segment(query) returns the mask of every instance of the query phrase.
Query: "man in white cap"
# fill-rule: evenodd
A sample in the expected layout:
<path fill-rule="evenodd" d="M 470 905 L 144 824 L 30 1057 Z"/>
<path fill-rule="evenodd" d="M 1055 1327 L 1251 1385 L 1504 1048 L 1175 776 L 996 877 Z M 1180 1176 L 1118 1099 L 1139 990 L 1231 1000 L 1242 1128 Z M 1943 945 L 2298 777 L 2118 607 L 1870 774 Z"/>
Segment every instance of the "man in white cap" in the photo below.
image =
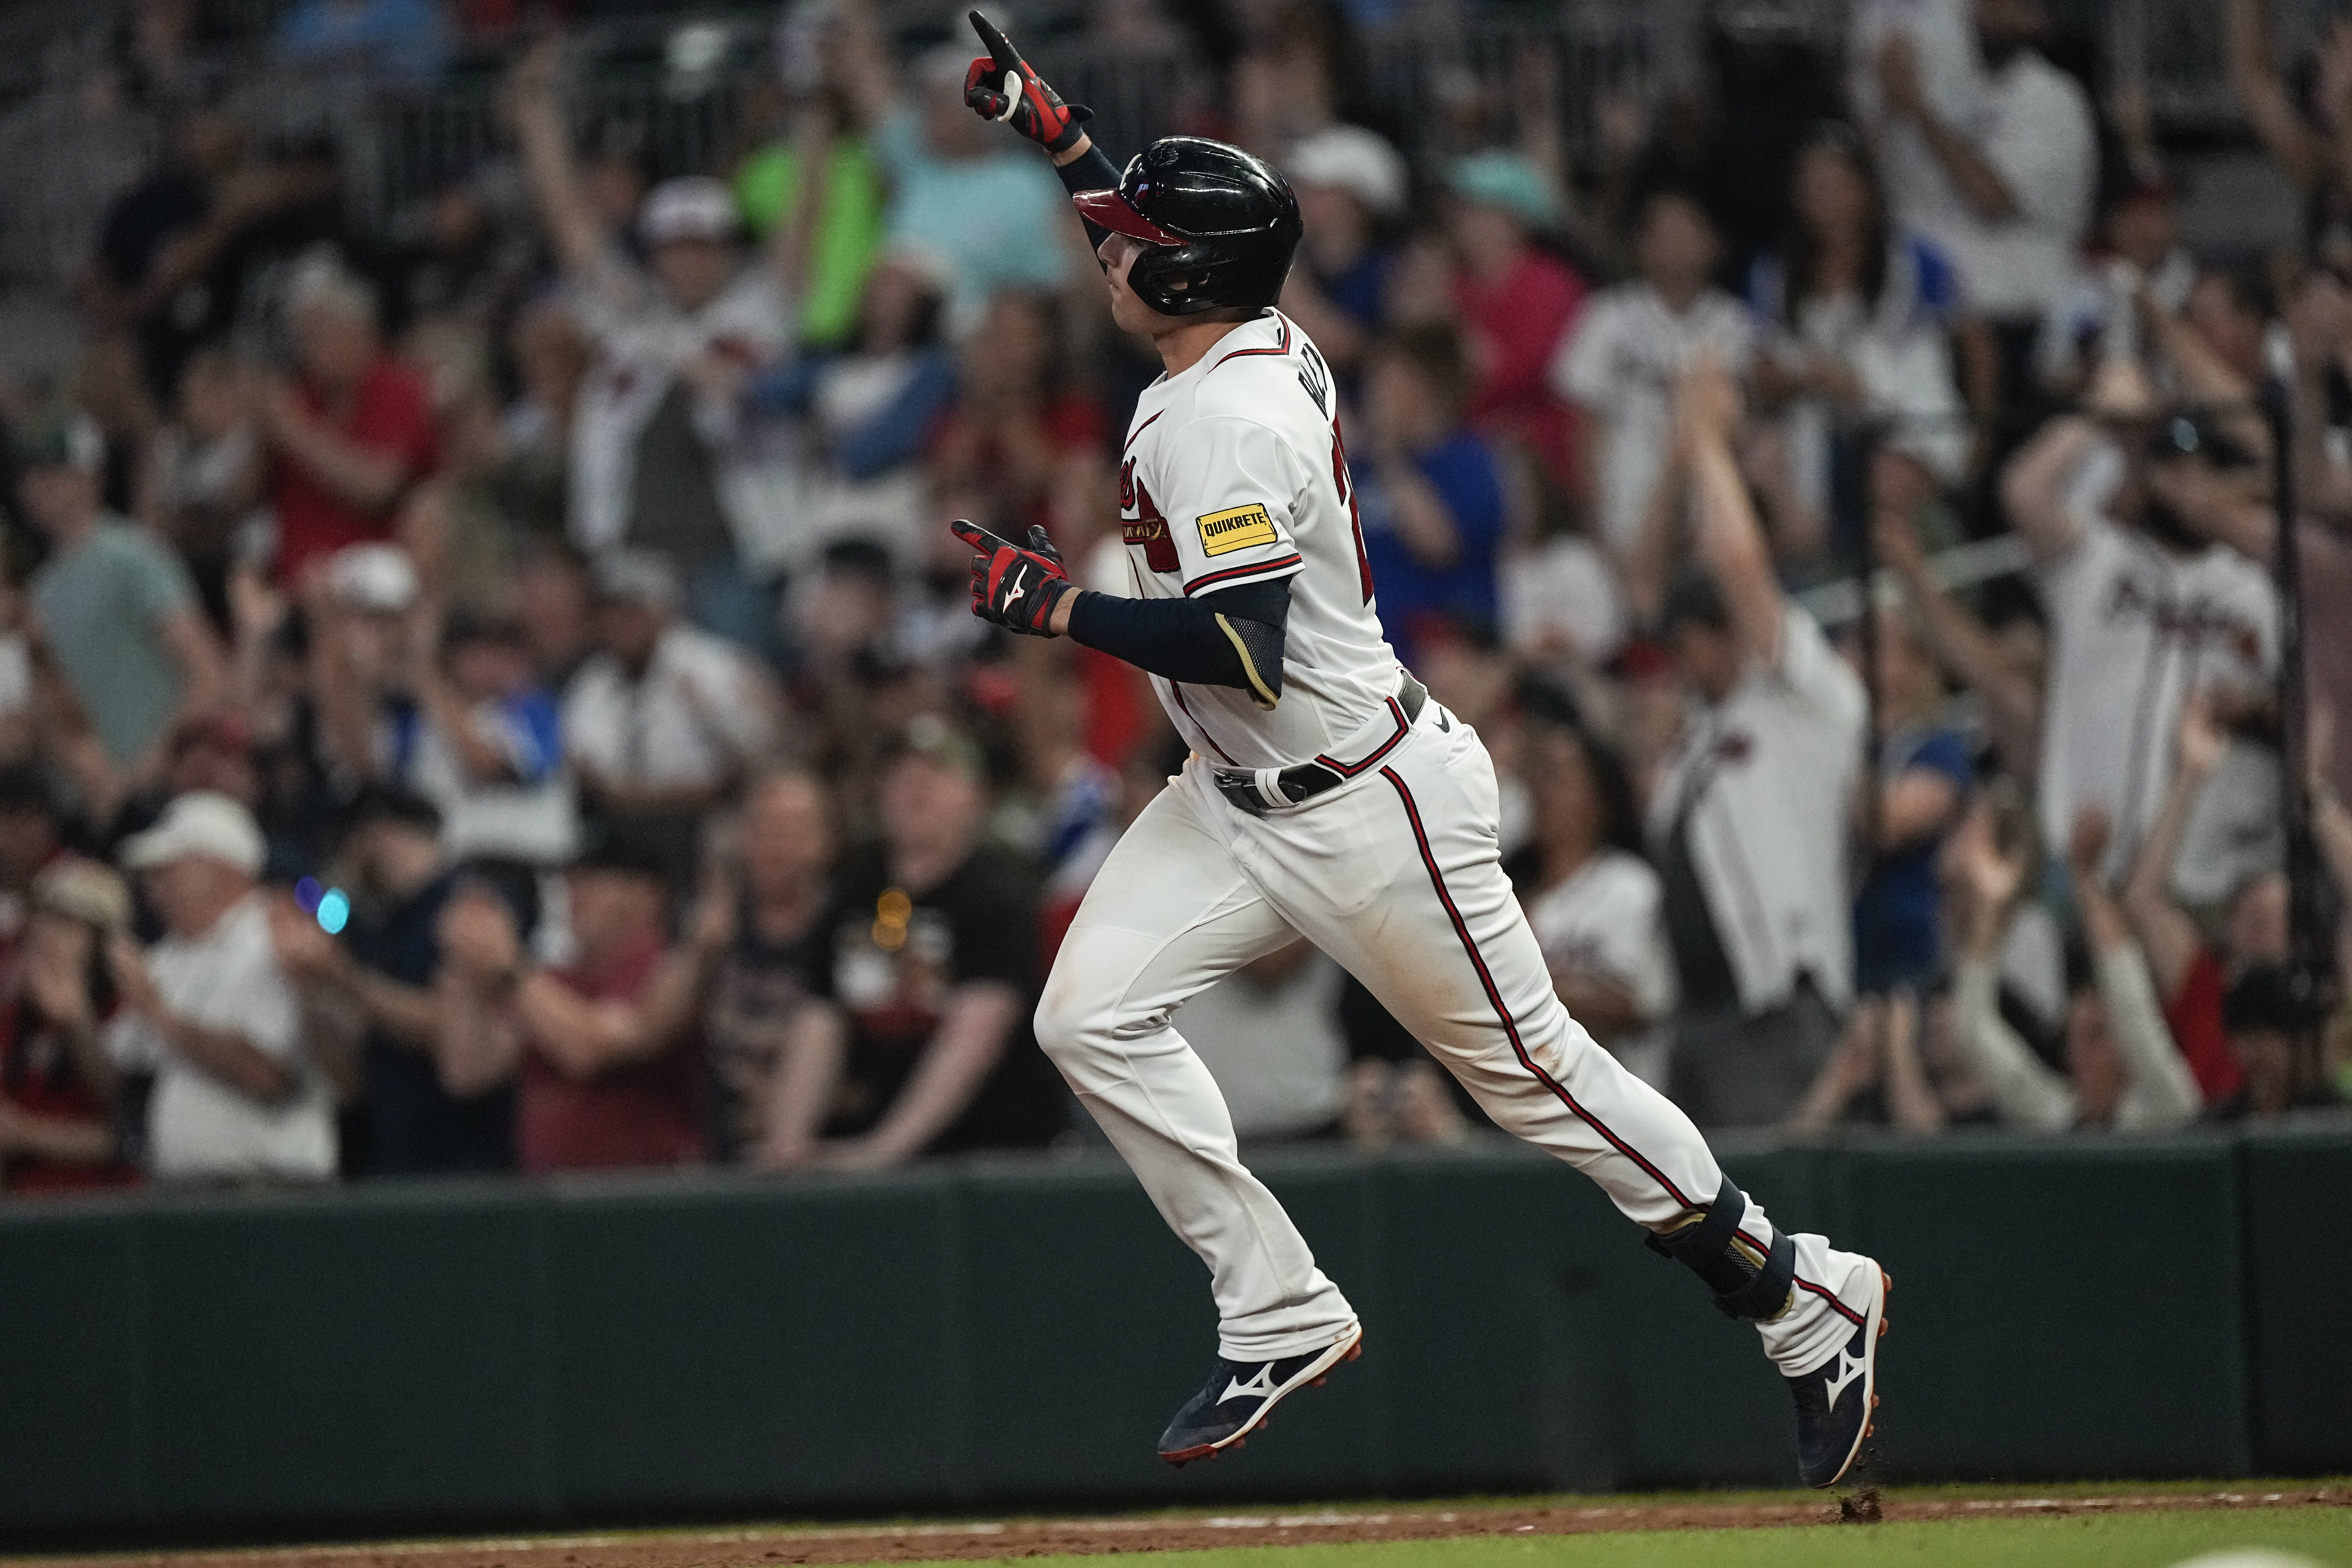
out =
<path fill-rule="evenodd" d="M 677 620 L 679 584 L 667 561 L 650 552 L 629 551 L 607 555 L 595 569 L 599 600 L 594 620 L 597 649 L 564 691 L 562 717 L 564 749 L 593 811 L 690 816 L 710 807 L 774 750 L 779 697 L 759 664 L 740 649 Z"/>
<path fill-rule="evenodd" d="M 223 794 L 194 791 L 173 799 L 153 826 L 123 841 L 121 858 L 163 922 L 167 935 L 143 954 L 127 936 L 113 939 L 108 957 L 123 1005 L 109 1027 L 108 1050 L 119 1066 L 156 1077 L 147 1117 L 148 1162 L 156 1179 L 197 1182 L 324 1181 L 335 1174 L 338 1143 L 328 1081 L 303 1050 L 296 995 L 278 961 L 257 879 L 266 855 L 262 834 L 246 806 Z"/>
<path fill-rule="evenodd" d="M 763 559 L 772 533 L 752 474 L 740 395 L 751 372 L 782 356 L 791 343 L 784 239 L 796 226 L 782 225 L 768 265 L 740 265 L 735 201 L 723 183 L 701 176 L 667 179 L 648 193 L 636 221 L 649 267 L 641 270 L 597 212 L 579 174 L 555 88 L 556 54 L 551 41 L 530 51 L 513 75 L 515 121 L 534 194 L 597 355 L 581 391 L 572 431 L 570 531 L 591 555 L 625 545 L 659 551 L 679 567 L 691 616 L 712 630 L 753 646 L 767 641 L 773 596 L 744 569 L 744 558 Z"/>
<path fill-rule="evenodd" d="M 1304 227 L 1300 250 L 1283 295 L 1283 306 L 1306 330 L 1344 379 L 1353 370 L 1370 337 L 1386 321 L 1386 301 L 1396 255 L 1391 230 L 1406 208 L 1408 186 L 1405 161 L 1384 138 L 1362 127 L 1342 124 L 1327 127 L 1299 141 L 1280 163 L 1299 202 Z"/>

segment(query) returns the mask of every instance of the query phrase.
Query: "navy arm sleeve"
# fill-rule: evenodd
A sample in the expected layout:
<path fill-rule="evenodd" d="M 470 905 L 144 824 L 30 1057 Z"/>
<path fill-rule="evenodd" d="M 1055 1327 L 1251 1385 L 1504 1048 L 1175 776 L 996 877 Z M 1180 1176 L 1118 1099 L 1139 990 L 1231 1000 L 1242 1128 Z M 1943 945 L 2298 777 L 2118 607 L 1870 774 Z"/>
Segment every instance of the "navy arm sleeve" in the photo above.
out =
<path fill-rule="evenodd" d="M 1069 635 L 1076 641 L 1168 679 L 1188 684 L 1232 687 L 1248 693 L 1261 708 L 1273 709 L 1280 698 L 1285 626 L 1289 606 L 1287 580 L 1240 584 L 1205 598 L 1139 599 L 1088 591 L 1080 593 L 1071 610 Z"/>
<path fill-rule="evenodd" d="M 1082 193 L 1116 188 L 1119 184 L 1120 173 L 1097 145 L 1090 143 L 1087 152 L 1067 164 L 1057 167 L 1055 173 L 1073 197 Z M 1108 232 L 1094 223 L 1084 219 L 1090 247 L 1099 247 Z"/>

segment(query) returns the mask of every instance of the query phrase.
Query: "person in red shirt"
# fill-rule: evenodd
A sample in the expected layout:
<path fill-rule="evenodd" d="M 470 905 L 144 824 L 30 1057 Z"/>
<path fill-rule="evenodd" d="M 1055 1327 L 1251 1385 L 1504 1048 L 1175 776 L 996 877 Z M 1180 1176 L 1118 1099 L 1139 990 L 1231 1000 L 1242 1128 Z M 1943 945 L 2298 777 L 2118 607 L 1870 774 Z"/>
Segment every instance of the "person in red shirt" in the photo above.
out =
<path fill-rule="evenodd" d="M 314 566 L 347 545 L 394 539 L 405 499 L 437 464 L 437 436 L 429 386 L 423 374 L 389 355 L 382 344 L 373 289 L 330 261 L 305 264 L 289 292 L 288 309 L 299 374 L 265 380 L 256 410 L 268 449 L 268 491 L 279 529 L 274 574 L 281 586 L 296 586 Z"/>
<path fill-rule="evenodd" d="M 1475 379 L 1465 410 L 1470 425 L 1482 435 L 1519 445 L 1558 489 L 1575 493 L 1575 411 L 1550 388 L 1547 374 L 1558 348 L 1576 324 L 1589 290 L 1577 270 L 1533 243 L 1533 235 L 1552 226 L 1559 216 L 1555 198 L 1541 173 L 1523 155 L 1493 150 L 1459 160 L 1451 171 L 1447 227 L 1456 259 L 1454 304 L 1470 347 Z"/>
<path fill-rule="evenodd" d="M 112 1118 L 118 1075 L 100 1043 L 100 1028 L 113 999 L 103 956 L 103 937 L 127 928 L 131 900 L 120 876 L 96 862 L 62 857 L 36 878 L 20 963 L 0 1007 L 0 1186 L 12 1195 L 118 1187 L 138 1182 L 139 1172 L 121 1157 Z"/>
<path fill-rule="evenodd" d="M 733 909 L 721 889 L 702 899 L 688 942 L 673 949 L 665 924 L 670 889 L 668 846 L 641 825 L 609 822 L 565 875 L 568 913 L 578 956 L 563 967 L 538 968 L 529 962 L 509 906 L 483 887 L 455 893 L 437 927 L 446 962 L 438 988 L 443 1004 L 436 1055 L 442 1083 L 452 1095 L 475 1095 L 512 1078 L 518 1084 L 516 1156 L 526 1173 L 593 1167 L 651 1167 L 698 1163 L 704 1156 L 704 1090 L 699 1010 L 704 984 L 733 936 Z"/>

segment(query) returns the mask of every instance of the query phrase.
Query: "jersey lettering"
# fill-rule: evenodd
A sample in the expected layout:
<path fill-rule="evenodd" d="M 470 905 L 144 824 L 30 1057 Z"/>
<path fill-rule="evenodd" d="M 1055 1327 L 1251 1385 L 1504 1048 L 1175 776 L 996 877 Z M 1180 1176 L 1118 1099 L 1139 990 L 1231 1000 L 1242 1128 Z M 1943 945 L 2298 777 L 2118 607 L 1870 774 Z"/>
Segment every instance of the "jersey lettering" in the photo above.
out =
<path fill-rule="evenodd" d="M 1202 516 L 1198 521 L 1203 552 L 1212 557 L 1248 547 L 1276 543 L 1280 536 L 1265 505 L 1255 503 Z"/>
<path fill-rule="evenodd" d="M 1334 415 L 1332 425 L 1332 462 L 1334 479 L 1340 499 L 1348 505 L 1355 550 L 1359 566 L 1363 603 L 1369 605 L 1373 600 L 1374 585 L 1362 529 L 1360 508 L 1348 467 L 1339 419 Z"/>
<path fill-rule="evenodd" d="M 1312 343 L 1302 339 L 1300 344 L 1302 363 L 1298 375 L 1299 382 L 1321 414 L 1328 416 L 1330 413 L 1328 395 L 1330 382 L 1328 370 Z"/>
<path fill-rule="evenodd" d="M 1174 574 L 1181 569 L 1180 559 L 1167 522 L 1135 474 L 1136 459 L 1129 456 L 1121 466 L 1119 481 L 1123 542 L 1143 547 L 1146 564 L 1156 574 Z M 1131 519 L 1123 514 L 1131 508 L 1139 514 Z"/>

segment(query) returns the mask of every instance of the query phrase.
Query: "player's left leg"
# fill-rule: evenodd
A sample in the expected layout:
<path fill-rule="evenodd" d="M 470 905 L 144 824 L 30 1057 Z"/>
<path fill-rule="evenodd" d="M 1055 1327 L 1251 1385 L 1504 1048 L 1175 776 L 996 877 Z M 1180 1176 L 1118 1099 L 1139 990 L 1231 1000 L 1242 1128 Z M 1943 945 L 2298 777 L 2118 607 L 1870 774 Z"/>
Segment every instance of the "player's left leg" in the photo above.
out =
<path fill-rule="evenodd" d="M 1329 858 L 1307 852 L 1280 856 L 1301 874 L 1261 876 L 1271 899 L 1296 926 L 1358 975 L 1470 1090 L 1498 1125 L 1578 1166 L 1668 1253 L 1700 1274 L 1727 1312 L 1755 1321 L 1769 1355 L 1795 1385 L 1806 1478 L 1820 1485 L 1843 1474 L 1865 1436 L 1884 1299 L 1883 1275 L 1871 1259 L 1832 1248 L 1821 1236 L 1784 1233 L 1722 1173 L 1700 1131 L 1675 1105 L 1624 1068 L 1566 1013 L 1497 856 L 1493 766 L 1474 733 L 1433 707 L 1372 779 L 1331 799 L 1334 817 L 1312 826 L 1314 838 L 1346 840 L 1352 887 L 1318 889 L 1312 879 L 1328 877 Z M 1279 815 L 1265 819 L 1270 841 L 1304 836 L 1317 809 L 1310 805 L 1288 835 Z"/>

